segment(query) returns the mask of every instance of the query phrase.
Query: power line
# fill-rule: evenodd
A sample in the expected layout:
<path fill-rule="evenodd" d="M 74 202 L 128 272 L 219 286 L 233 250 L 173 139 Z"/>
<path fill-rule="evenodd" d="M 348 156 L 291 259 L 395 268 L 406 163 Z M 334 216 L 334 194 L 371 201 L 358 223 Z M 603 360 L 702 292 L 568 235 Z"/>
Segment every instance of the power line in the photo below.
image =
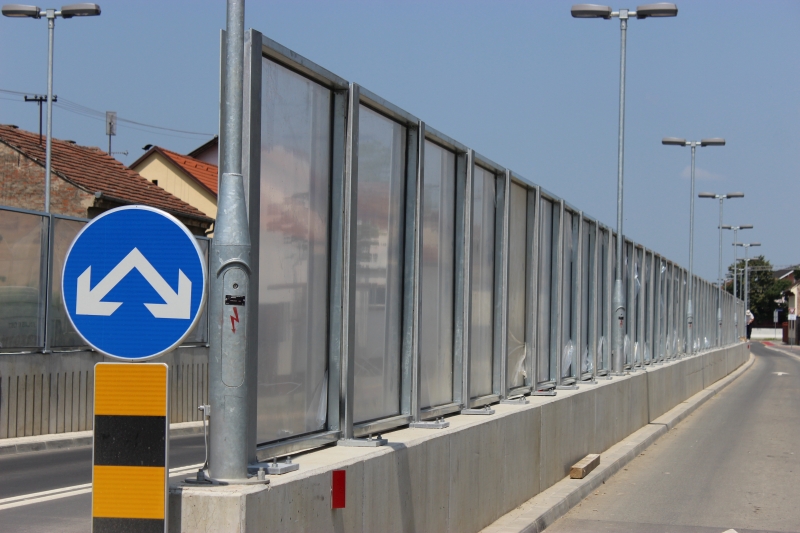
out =
<path fill-rule="evenodd" d="M 54 102 L 55 106 L 66 111 L 85 116 L 90 118 L 94 118 L 105 121 L 105 111 L 101 111 L 91 108 L 70 100 L 62 99 L 62 101 Z M 125 127 L 141 131 L 147 131 L 132 126 L 137 126 L 187 135 L 212 137 L 216 134 L 210 133 L 185 130 L 165 127 L 136 121 L 119 117 L 118 122 L 133 125 Z M 29 93 L 4 89 L 0 89 L 0 93 L 24 96 Z M 191 138 L 187 137 L 166 134 L 162 133 L 161 135 L 183 138 Z"/>

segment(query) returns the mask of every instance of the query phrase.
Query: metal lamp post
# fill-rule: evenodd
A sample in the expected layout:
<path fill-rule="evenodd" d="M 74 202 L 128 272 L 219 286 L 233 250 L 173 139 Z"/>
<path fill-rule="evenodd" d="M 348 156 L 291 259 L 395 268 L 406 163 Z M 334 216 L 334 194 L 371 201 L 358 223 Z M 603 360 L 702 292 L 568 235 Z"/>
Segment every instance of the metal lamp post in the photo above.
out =
<path fill-rule="evenodd" d="M 744 295 L 745 311 L 749 310 L 749 262 L 748 251 L 749 247 L 758 247 L 762 244 L 758 242 L 750 243 L 738 243 L 738 242 L 733 245 L 736 246 L 742 246 L 745 250 L 745 258 L 744 281 Z"/>
<path fill-rule="evenodd" d="M 718 298 L 717 321 L 717 332 L 716 341 L 717 347 L 721 345 L 722 314 L 721 310 L 722 274 L 722 249 L 723 203 L 724 199 L 743 198 L 745 193 L 737 192 L 724 194 L 706 193 L 700 193 L 697 197 L 704 198 L 713 198 L 719 200 L 719 239 L 718 262 Z"/>
<path fill-rule="evenodd" d="M 15 4 L 10 4 L 2 6 L 2 14 L 7 17 L 13 17 L 20 18 L 24 17 L 38 19 L 45 17 L 48 22 L 48 69 L 47 92 L 46 161 L 45 166 L 45 212 L 50 213 L 50 191 L 52 140 L 53 65 L 54 29 L 54 22 L 57 17 L 68 19 L 73 17 L 96 16 L 102 14 L 99 5 L 92 3 L 80 3 L 64 6 L 58 11 L 52 8 L 44 9 L 35 6 Z"/>
<path fill-rule="evenodd" d="M 620 67 L 618 158 L 617 201 L 617 224 L 616 273 L 612 301 L 615 319 L 613 338 L 614 361 L 613 370 L 616 375 L 624 374 L 624 345 L 626 312 L 625 293 L 622 280 L 624 239 L 623 234 L 623 187 L 624 165 L 624 127 L 626 60 L 626 35 L 628 18 L 633 17 L 640 19 L 652 17 L 675 17 L 679 11 L 674 3 L 657 3 L 639 6 L 634 12 L 628 9 L 613 11 L 611 7 L 591 4 L 580 4 L 572 6 L 571 13 L 574 18 L 599 18 L 608 20 L 614 17 L 620 18 L 621 42 Z"/>
<path fill-rule="evenodd" d="M 694 352 L 693 337 L 693 256 L 694 222 L 695 172 L 695 158 L 697 146 L 724 146 L 726 142 L 724 138 L 709 138 L 698 141 L 688 141 L 682 138 L 666 137 L 662 139 L 662 145 L 691 146 L 691 180 L 690 203 L 690 239 L 689 262 L 689 269 L 688 276 L 689 280 L 687 304 L 688 350 L 690 354 Z"/>
<path fill-rule="evenodd" d="M 736 245 L 738 241 L 738 230 L 752 229 L 754 225 L 738 225 L 740 226 L 723 225 L 721 229 L 734 230 L 734 238 L 733 242 L 734 248 L 734 265 L 733 280 L 734 288 L 733 290 L 734 298 L 738 298 L 738 288 L 737 284 L 738 278 L 738 257 Z M 739 333 L 738 326 L 738 309 L 735 305 L 734 310 L 734 327 L 737 333 Z"/>

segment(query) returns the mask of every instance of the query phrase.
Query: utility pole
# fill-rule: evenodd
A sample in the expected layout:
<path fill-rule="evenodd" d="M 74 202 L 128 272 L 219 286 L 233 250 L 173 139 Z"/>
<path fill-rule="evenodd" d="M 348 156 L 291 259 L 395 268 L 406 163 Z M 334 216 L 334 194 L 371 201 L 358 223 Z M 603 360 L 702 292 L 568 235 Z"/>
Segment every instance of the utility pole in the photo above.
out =
<path fill-rule="evenodd" d="M 31 96 L 25 95 L 23 99 L 27 102 L 35 102 L 38 104 L 39 112 L 39 144 L 42 145 L 43 136 L 42 132 L 43 126 L 43 117 L 42 104 L 47 101 L 47 97 L 43 95 L 35 95 Z M 57 102 L 57 96 L 53 94 L 53 102 Z"/>
<path fill-rule="evenodd" d="M 108 154 L 111 155 L 112 154 L 111 141 L 111 137 L 116 135 L 117 121 L 117 113 L 113 111 L 106 111 L 106 134 L 108 137 Z"/>

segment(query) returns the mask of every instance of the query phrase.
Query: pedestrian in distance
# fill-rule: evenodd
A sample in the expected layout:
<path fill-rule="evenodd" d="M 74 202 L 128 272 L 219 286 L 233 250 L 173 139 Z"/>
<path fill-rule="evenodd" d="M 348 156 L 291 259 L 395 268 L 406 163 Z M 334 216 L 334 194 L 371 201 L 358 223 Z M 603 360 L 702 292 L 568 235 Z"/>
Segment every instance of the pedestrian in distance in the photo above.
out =
<path fill-rule="evenodd" d="M 754 316 L 749 308 L 746 312 L 746 337 L 749 342 L 753 326 Z"/>

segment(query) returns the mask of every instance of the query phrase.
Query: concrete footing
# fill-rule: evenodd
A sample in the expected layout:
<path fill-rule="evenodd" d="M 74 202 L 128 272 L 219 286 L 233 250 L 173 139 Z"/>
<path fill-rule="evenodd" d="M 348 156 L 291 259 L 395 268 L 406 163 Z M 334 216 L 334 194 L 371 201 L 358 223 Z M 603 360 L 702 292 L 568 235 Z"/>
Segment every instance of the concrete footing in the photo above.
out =
<path fill-rule="evenodd" d="M 556 397 L 531 396 L 529 405 L 494 405 L 495 415 L 488 417 L 461 415 L 449 416 L 450 428 L 438 430 L 408 428 L 384 434 L 390 443 L 378 448 L 329 447 L 294 457 L 301 470 L 280 476 L 270 476 L 270 486 L 170 487 L 169 519 L 171 532 L 247 532 L 442 531 L 463 532 L 478 531 L 563 479 L 576 461 L 590 453 L 602 453 L 742 365 L 750 357 L 745 343 L 689 357 L 574 391 L 559 391 Z M 331 470 L 346 471 L 346 508 L 331 510 Z"/>

